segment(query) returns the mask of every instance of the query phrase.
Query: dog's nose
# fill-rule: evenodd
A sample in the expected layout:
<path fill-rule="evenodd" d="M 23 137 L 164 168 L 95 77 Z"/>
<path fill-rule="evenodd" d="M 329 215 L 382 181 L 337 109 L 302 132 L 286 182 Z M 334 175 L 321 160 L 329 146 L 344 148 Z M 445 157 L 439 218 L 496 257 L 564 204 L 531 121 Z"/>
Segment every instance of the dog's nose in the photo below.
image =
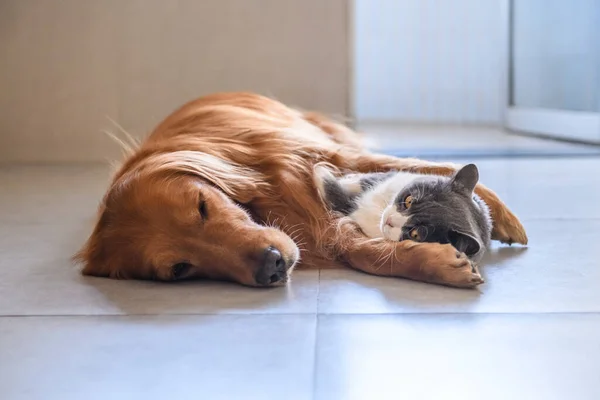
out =
<path fill-rule="evenodd" d="M 287 266 L 280 251 L 277 249 L 271 246 L 264 251 L 263 261 L 262 265 L 257 272 L 255 278 L 257 283 L 261 285 L 270 285 L 281 281 L 287 278 Z"/>

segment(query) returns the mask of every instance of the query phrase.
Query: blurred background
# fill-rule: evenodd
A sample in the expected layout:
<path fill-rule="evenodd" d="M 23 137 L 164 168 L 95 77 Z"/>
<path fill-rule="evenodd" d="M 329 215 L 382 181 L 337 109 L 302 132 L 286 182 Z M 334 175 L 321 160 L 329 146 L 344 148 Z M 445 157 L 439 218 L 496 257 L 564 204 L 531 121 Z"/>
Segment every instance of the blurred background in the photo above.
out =
<path fill-rule="evenodd" d="M 515 399 L 600 400 L 600 273 L 597 244 L 600 239 L 600 0 L 0 0 L 0 379 L 0 400 L 262 399 L 267 400 L 429 399 L 496 400 Z M 270 95 L 290 105 L 337 115 L 366 133 L 368 147 L 394 155 L 477 163 L 482 182 L 497 193 L 524 223 L 530 240 L 527 247 L 493 244 L 481 265 L 486 283 L 475 290 L 461 290 L 400 279 L 381 278 L 346 269 L 300 270 L 286 288 L 261 290 L 220 282 L 197 281 L 174 284 L 83 277 L 71 258 L 92 231 L 96 211 L 110 181 L 109 162 L 121 159 L 121 149 L 103 130 L 119 133 L 114 121 L 140 139 L 182 103 L 211 92 L 244 90 Z"/>
<path fill-rule="evenodd" d="M 600 3 L 596 0 L 354 0 L 113 0 L 93 1 L 3 0 L 0 6 L 0 160 L 5 162 L 102 161 L 119 156 L 119 149 L 101 130 L 114 128 L 107 116 L 141 138 L 160 120 L 185 101 L 215 91 L 248 90 L 270 95 L 288 104 L 350 118 L 351 124 L 367 133 L 368 144 L 375 149 L 401 155 L 456 157 L 586 154 L 597 152 L 594 147 L 554 142 L 509 134 L 516 132 L 586 143 L 600 143 Z"/>

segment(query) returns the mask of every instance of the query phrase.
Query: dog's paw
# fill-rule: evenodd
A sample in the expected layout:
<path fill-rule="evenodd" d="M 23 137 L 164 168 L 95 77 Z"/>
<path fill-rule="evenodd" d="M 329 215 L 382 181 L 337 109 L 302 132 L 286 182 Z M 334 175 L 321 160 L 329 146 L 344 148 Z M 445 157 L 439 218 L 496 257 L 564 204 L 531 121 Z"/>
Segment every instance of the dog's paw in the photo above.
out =
<path fill-rule="evenodd" d="M 437 245 L 429 247 L 428 251 L 431 251 L 431 256 L 424 267 L 427 271 L 429 276 L 429 280 L 434 283 L 461 288 L 473 288 L 485 282 L 479 272 L 477 265 L 470 260 L 465 254 L 458 251 L 451 245 Z"/>

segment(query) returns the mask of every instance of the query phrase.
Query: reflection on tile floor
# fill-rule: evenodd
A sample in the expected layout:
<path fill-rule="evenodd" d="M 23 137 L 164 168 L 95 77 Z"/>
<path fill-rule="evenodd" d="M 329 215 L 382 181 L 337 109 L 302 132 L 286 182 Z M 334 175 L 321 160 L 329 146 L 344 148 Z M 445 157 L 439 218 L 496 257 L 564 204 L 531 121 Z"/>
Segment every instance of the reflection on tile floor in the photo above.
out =
<path fill-rule="evenodd" d="M 564 159 L 477 160 L 483 182 L 497 192 L 523 220 L 531 239 L 528 248 L 494 245 L 481 268 L 487 282 L 477 290 L 461 290 L 400 280 L 379 278 L 347 270 L 297 271 L 289 288 L 258 290 L 218 282 L 191 282 L 173 285 L 82 277 L 68 259 L 87 236 L 108 177 L 107 167 L 97 165 L 0 167 L 0 399 L 161 399 L 166 398 L 243 399 L 398 399 L 487 399 L 600 399 L 600 257 L 597 249 L 600 238 L 600 158 Z"/>

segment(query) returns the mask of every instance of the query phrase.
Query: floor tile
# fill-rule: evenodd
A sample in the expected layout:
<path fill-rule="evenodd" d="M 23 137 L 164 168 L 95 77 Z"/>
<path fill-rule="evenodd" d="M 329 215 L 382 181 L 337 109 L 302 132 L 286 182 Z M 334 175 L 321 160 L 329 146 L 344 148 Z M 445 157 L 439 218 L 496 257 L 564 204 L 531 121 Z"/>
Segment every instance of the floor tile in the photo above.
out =
<path fill-rule="evenodd" d="M 530 240 L 529 247 L 494 245 L 484 260 L 481 270 L 486 282 L 475 290 L 450 288 L 398 279 L 376 277 L 348 270 L 321 270 L 319 300 L 319 313 L 379 313 L 474 312 L 600 312 L 600 266 L 597 249 L 590 243 L 600 243 L 600 220 L 533 220 L 526 223 Z"/>
<path fill-rule="evenodd" d="M 437 315 L 319 316 L 316 376 L 316 399 L 330 400 L 373 399 L 453 399 L 466 400 L 495 399 L 594 400 L 600 398 L 600 383 L 598 376 L 600 365 L 600 315 Z"/>
<path fill-rule="evenodd" d="M 143 314 L 254 313 L 315 313 L 318 288 L 318 271 L 296 271 L 287 287 L 262 289 L 250 288 L 231 283 L 201 281 L 170 283 L 131 281 L 120 281 L 103 278 L 83 277 L 69 259 L 83 242 L 91 229 L 85 224 L 77 223 L 73 225 L 65 224 L 3 224 L 0 230 L 0 294 L 0 315 L 34 315 Z"/>
<path fill-rule="evenodd" d="M 7 400 L 59 399 L 63 400 L 126 399 L 262 399 L 312 399 L 315 334 L 315 316 L 289 316 L 194 316 L 128 317 L 36 317 L 0 318 L 0 398 Z"/>
<path fill-rule="evenodd" d="M 600 170 L 600 158 L 575 158 L 573 159 L 509 160 L 474 161 L 480 167 L 480 178 L 483 183 L 498 193 L 506 204 L 522 219 L 558 218 L 571 219 L 576 218 L 581 219 L 600 218 L 600 179 L 597 175 Z"/>

